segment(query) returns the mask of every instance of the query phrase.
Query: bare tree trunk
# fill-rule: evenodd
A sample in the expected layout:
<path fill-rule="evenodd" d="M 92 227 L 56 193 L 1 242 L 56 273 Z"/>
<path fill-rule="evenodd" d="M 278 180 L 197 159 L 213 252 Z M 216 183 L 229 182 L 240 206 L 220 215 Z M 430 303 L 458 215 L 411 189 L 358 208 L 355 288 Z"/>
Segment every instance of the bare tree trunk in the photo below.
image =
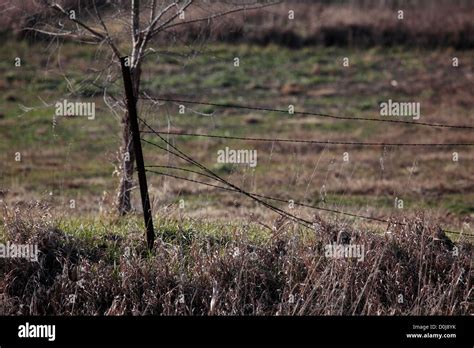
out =
<path fill-rule="evenodd" d="M 131 211 L 131 191 L 133 183 L 133 179 L 134 161 L 135 159 L 131 131 L 130 133 L 129 116 L 128 111 L 126 111 L 123 116 L 121 121 L 122 127 L 122 143 L 120 149 L 120 164 L 119 166 L 120 180 L 117 199 L 117 207 L 119 215 L 124 215 Z"/>
<path fill-rule="evenodd" d="M 130 124 L 128 111 L 126 111 L 121 121 L 122 129 L 122 135 L 121 133 L 122 143 L 120 149 L 120 164 L 119 166 L 120 180 L 117 197 L 117 208 L 119 215 L 123 216 L 132 210 L 131 197 L 131 191 L 133 187 L 133 178 L 135 158 L 132 135 L 130 128 Z M 136 68 L 132 70 L 132 80 L 134 91 L 134 95 L 138 97 L 141 72 L 141 63 Z"/>
<path fill-rule="evenodd" d="M 133 141 L 130 126 L 129 114 L 127 110 L 122 119 L 122 145 L 120 151 L 120 162 L 119 171 L 121 175 L 117 199 L 117 207 L 119 215 L 124 215 L 130 212 L 132 208 L 131 201 L 131 190 L 133 186 L 133 178 L 135 155 L 133 145 Z M 131 15 L 132 31 L 131 33 L 133 50 L 132 51 L 129 63 L 131 67 L 132 82 L 135 99 L 139 94 L 139 89 L 141 73 L 140 50 L 138 49 L 143 41 L 143 37 L 140 33 L 140 0 L 132 0 L 131 7 Z"/>

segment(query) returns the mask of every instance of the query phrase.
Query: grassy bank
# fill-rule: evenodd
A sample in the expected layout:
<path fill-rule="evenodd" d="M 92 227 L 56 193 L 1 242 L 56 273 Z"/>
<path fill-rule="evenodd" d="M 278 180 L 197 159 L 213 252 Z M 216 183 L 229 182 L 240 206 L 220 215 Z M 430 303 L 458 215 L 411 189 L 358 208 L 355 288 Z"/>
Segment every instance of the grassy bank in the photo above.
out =
<path fill-rule="evenodd" d="M 40 254 L 37 262 L 16 258 L 4 259 L 0 264 L 1 315 L 303 315 L 449 315 L 469 313 L 469 294 L 472 289 L 471 265 L 472 245 L 460 240 L 454 244 L 434 227 L 419 219 L 410 221 L 407 227 L 391 227 L 391 234 L 377 234 L 315 220 L 315 229 L 311 231 L 288 225 L 270 231 L 253 224 L 214 223 L 193 219 L 157 219 L 158 242 L 153 251 L 147 251 L 141 237 L 141 228 L 134 218 L 117 222 L 102 219 L 98 221 L 44 219 L 44 210 L 31 207 L 29 215 L 9 209 L 2 230 L 2 242 L 39 245 Z M 362 258 L 347 257 L 335 258 L 326 253 L 326 246 L 337 242 L 358 245 L 364 250 Z"/>

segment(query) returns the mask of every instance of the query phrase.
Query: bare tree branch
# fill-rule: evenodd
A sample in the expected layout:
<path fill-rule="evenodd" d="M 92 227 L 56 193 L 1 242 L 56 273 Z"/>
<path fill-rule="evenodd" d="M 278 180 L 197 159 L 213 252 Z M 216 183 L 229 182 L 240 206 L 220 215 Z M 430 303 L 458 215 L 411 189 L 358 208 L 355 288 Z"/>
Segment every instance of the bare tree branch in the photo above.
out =
<path fill-rule="evenodd" d="M 175 20 L 179 15 L 181 13 L 185 11 L 194 1 L 195 0 L 189 0 L 181 9 L 180 11 L 179 11 L 174 15 L 169 18 L 157 28 L 155 30 L 151 31 L 150 37 L 152 37 L 161 30 L 159 30 Z"/>
<path fill-rule="evenodd" d="M 118 59 L 120 59 L 121 55 L 118 49 L 113 42 L 113 41 L 110 35 L 107 27 L 100 14 L 100 13 L 97 8 L 95 1 L 94 2 L 94 8 L 96 15 L 100 22 L 106 34 L 106 40 L 109 45 Z"/>
<path fill-rule="evenodd" d="M 150 21 L 150 25 L 144 30 L 145 34 L 148 34 L 148 32 L 153 31 L 154 28 L 156 24 L 172 7 L 178 6 L 178 2 L 174 2 L 170 4 L 160 12 L 160 14 L 155 17 L 154 15 L 154 11 L 152 9 L 152 20 Z M 154 7 L 156 3 L 156 0 L 154 0 Z"/>
<path fill-rule="evenodd" d="M 149 41 L 153 36 L 154 28 L 160 19 L 175 6 L 178 6 L 178 3 L 175 1 L 163 9 L 160 14 L 155 17 L 153 21 L 148 27 L 145 31 L 145 35 L 138 52 L 138 59 L 141 59 L 146 46 Z M 177 11 L 175 15 L 172 16 L 164 23 L 171 22 L 176 18 L 192 4 L 195 0 L 188 0 L 181 9 Z"/>
<path fill-rule="evenodd" d="M 152 23 L 155 16 L 157 1 L 158 0 L 153 0 L 152 2 L 150 14 L 150 18 L 149 22 Z"/>
<path fill-rule="evenodd" d="M 100 43 L 103 40 L 99 40 L 97 37 L 93 36 L 82 36 L 78 35 L 71 31 L 58 31 L 56 32 L 44 30 L 36 28 L 28 27 L 26 27 L 22 29 L 25 30 L 32 31 L 36 32 L 50 36 L 67 38 L 68 39 L 76 40 L 87 43 L 94 44 Z"/>
<path fill-rule="evenodd" d="M 255 10 L 279 4 L 282 1 L 277 1 L 279 2 L 274 2 L 262 5 L 249 7 L 245 6 L 230 10 L 221 12 L 216 14 L 200 18 L 182 22 L 175 23 L 167 25 L 163 25 L 157 28 L 153 33 L 154 35 L 159 32 L 175 27 L 203 21 L 208 21 L 216 18 L 243 11 L 250 10 Z"/>
<path fill-rule="evenodd" d="M 138 66 L 139 60 L 139 46 L 141 45 L 140 20 L 140 0 L 132 0 L 131 20 L 132 26 L 132 45 L 131 64 L 131 68 Z"/>
<path fill-rule="evenodd" d="M 75 18 L 71 18 L 67 11 L 59 5 L 55 3 L 56 4 L 50 4 L 49 6 L 59 12 L 63 14 L 69 19 L 88 31 L 95 36 L 103 40 L 106 38 L 105 35 L 93 29 L 89 26 L 83 22 Z"/>

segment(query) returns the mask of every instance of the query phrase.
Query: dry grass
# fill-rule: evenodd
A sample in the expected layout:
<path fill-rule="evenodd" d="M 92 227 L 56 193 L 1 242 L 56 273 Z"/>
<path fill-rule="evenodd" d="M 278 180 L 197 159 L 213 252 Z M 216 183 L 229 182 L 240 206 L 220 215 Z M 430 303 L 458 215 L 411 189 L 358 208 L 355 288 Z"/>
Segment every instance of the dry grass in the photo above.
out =
<path fill-rule="evenodd" d="M 366 1 L 362 0 L 331 2 L 320 1 L 312 2 L 293 0 L 259 10 L 247 11 L 212 20 L 212 30 L 206 21 L 186 26 L 179 26 L 174 30 L 160 37 L 161 41 L 187 41 L 207 39 L 219 41 L 238 41 L 264 44 L 275 43 L 293 47 L 318 44 L 329 45 L 371 46 L 376 45 L 401 45 L 432 47 L 448 46 L 465 49 L 474 47 L 474 26 L 471 19 L 474 14 L 474 8 L 469 1 L 449 1 L 443 0 L 418 2 L 414 4 L 408 1 Z M 9 0 L 0 0 L 0 17 L 1 21 L 0 32 L 11 29 L 19 33 L 24 24 L 33 25 L 54 14 L 46 11 L 34 2 L 19 3 Z M 187 10 L 187 20 L 206 17 L 211 13 L 225 12 L 229 7 L 224 3 L 215 2 L 211 5 L 202 1 L 195 1 L 196 5 Z M 80 15 L 87 16 L 86 8 L 91 6 L 90 1 L 64 0 L 59 2 L 66 8 L 77 8 Z M 397 13 L 400 9 L 405 11 L 403 21 L 397 20 Z M 288 20 L 289 10 L 295 11 L 295 20 Z M 105 5 L 105 1 L 98 1 L 99 6 Z M 112 28 L 117 27 L 116 23 L 110 22 Z"/>
<path fill-rule="evenodd" d="M 5 211 L 5 238 L 14 243 L 37 243 L 41 251 L 39 262 L 35 263 L 19 259 L 4 259 L 0 264 L 0 294 L 2 298 L 1 314 L 14 315 L 233 315 L 454 315 L 471 313 L 472 280 L 471 267 L 472 245 L 464 242 L 453 243 L 434 226 L 429 226 L 420 219 L 409 221 L 409 227 L 391 228 L 392 234 L 379 235 L 362 231 L 344 230 L 342 226 L 329 224 L 316 217 L 316 231 L 307 233 L 280 223 L 280 229 L 260 241 L 249 239 L 244 226 L 233 229 L 230 237 L 224 234 L 215 236 L 184 228 L 179 222 L 175 231 L 167 230 L 163 225 L 159 227 L 160 242 L 153 252 L 148 253 L 137 239 L 137 231 L 130 231 L 123 237 L 114 235 L 93 237 L 94 241 L 64 233 L 48 222 L 52 218 L 40 210 L 32 216 L 33 206 L 28 211 L 15 209 Z M 365 259 L 361 262 L 351 259 L 333 259 L 324 256 L 324 245 L 335 242 L 365 245 Z M 403 304 L 398 301 L 398 294 L 403 295 Z M 453 252 L 453 247 L 458 248 L 458 257 Z M 127 257 L 125 247 L 130 247 L 130 253 Z"/>
<path fill-rule="evenodd" d="M 250 11 L 230 17 L 224 17 L 213 22 L 212 30 L 207 30 L 203 24 L 180 28 L 175 33 L 184 41 L 201 39 L 206 34 L 210 40 L 237 41 L 265 44 L 274 43 L 294 47 L 319 44 L 326 45 L 372 46 L 377 45 L 385 46 L 400 45 L 434 47 L 450 46 L 462 49 L 474 47 L 474 27 L 471 19 L 474 14 L 474 7 L 468 2 L 439 1 L 420 2 L 416 4 L 389 2 L 344 1 L 332 3 L 317 2 L 285 1 L 278 5 L 261 10 Z M 199 18 L 205 15 L 197 9 L 189 15 L 193 18 Z M 397 10 L 404 10 L 404 19 L 400 21 L 397 17 Z M 290 10 L 295 12 L 295 20 L 289 20 L 287 16 Z"/>

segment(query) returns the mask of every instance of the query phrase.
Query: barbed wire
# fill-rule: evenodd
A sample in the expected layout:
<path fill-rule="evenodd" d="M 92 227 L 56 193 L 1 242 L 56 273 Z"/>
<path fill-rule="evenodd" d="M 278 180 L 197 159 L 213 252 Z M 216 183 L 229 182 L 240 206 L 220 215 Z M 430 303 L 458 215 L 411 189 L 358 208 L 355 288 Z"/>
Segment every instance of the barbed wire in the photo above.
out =
<path fill-rule="evenodd" d="M 367 146 L 391 146 L 400 147 L 404 146 L 423 147 L 437 147 L 474 146 L 474 143 L 397 143 L 375 142 L 335 141 L 330 141 L 298 139 L 267 138 L 219 135 L 198 133 L 178 132 L 174 132 L 170 131 L 166 132 L 156 131 L 156 133 L 164 135 L 190 136 L 197 137 L 217 138 L 221 139 L 240 140 L 247 141 L 270 142 L 297 143 L 303 143 L 323 145 L 344 145 Z M 145 130 L 141 133 L 153 133 L 155 132 Z"/>
<path fill-rule="evenodd" d="M 363 121 L 380 122 L 405 124 L 420 126 L 460 129 L 474 129 L 474 126 L 464 125 L 439 124 L 435 123 L 419 122 L 415 122 L 399 120 L 378 119 L 362 117 L 356 117 L 340 116 L 328 114 L 311 112 L 297 111 L 296 110 L 290 114 L 292 114 L 310 116 L 314 116 L 337 119 L 356 121 Z M 245 109 L 247 110 L 264 111 L 289 114 L 289 110 L 276 109 L 265 107 L 257 107 L 232 104 L 223 104 L 176 99 L 157 97 L 147 96 L 145 97 L 138 97 L 138 99 L 158 101 L 171 102 L 186 104 L 192 104 L 212 106 L 226 108 Z"/>
<path fill-rule="evenodd" d="M 357 218 L 375 221 L 394 225 L 407 226 L 410 224 L 387 219 L 346 212 L 328 208 L 308 204 L 292 200 L 291 200 L 294 205 L 296 205 L 318 210 L 345 215 Z M 153 170 L 146 169 L 147 172 L 165 176 L 215 188 L 226 191 L 234 192 L 238 192 L 237 190 L 193 179 Z M 149 168 L 155 168 L 174 169 L 198 174 L 213 179 L 211 176 L 189 169 L 171 166 L 165 166 L 153 165 L 144 167 Z M 286 200 L 281 198 L 273 197 L 252 192 L 252 195 L 265 199 L 286 203 L 290 203 L 290 200 Z M 471 237 L 474 237 L 474 234 L 470 234 L 457 231 L 442 229 L 443 232 Z"/>
<path fill-rule="evenodd" d="M 405 223 L 400 223 L 385 219 L 350 213 L 328 208 L 312 205 L 292 200 L 287 200 L 280 198 L 265 195 L 252 192 L 251 194 L 258 197 L 265 199 L 286 203 L 292 203 L 296 205 L 329 212 L 341 214 L 353 217 L 362 218 L 364 219 L 387 223 L 391 223 L 401 225 L 408 225 Z M 147 171 L 165 175 L 205 185 L 214 187 L 219 189 L 237 192 L 234 190 L 229 188 L 216 185 L 182 177 L 173 176 L 168 174 L 151 170 L 147 170 Z M 214 178 L 210 176 L 200 172 L 180 167 L 170 166 L 150 165 L 152 166 L 145 166 L 145 168 L 159 168 L 172 169 L 184 171 L 201 175 L 209 178 L 214 179 Z"/>
<path fill-rule="evenodd" d="M 266 202 L 255 196 L 254 196 L 241 188 L 231 183 L 218 175 L 211 170 L 200 163 L 196 161 L 177 148 L 177 147 L 170 143 L 159 134 L 156 134 L 159 138 L 169 146 L 173 148 L 176 152 L 170 150 L 163 147 L 159 147 L 174 155 L 179 154 L 178 158 L 179 157 L 203 170 L 213 177 L 217 180 L 230 187 L 234 189 L 240 193 L 254 200 L 268 208 L 274 211 L 278 214 L 302 225 L 310 229 L 312 228 L 313 223 L 310 221 L 294 215 L 288 212 Z M 139 118 L 142 123 L 151 130 L 153 130 L 143 119 Z M 147 141 L 147 143 L 157 146 L 158 144 L 152 143 L 154 142 Z"/>
<path fill-rule="evenodd" d="M 234 185 L 219 176 L 206 167 L 194 160 L 165 139 L 142 119 L 139 118 L 141 122 L 163 141 L 178 152 L 170 150 L 165 147 L 145 139 L 141 138 L 142 141 L 159 148 L 196 166 L 209 173 L 208 174 L 182 167 L 156 165 L 144 166 L 147 168 L 159 168 L 179 170 L 188 172 L 198 174 L 223 183 L 230 187 L 226 187 L 188 178 L 183 177 L 172 174 L 146 169 L 147 172 L 153 173 L 186 181 L 216 188 L 222 190 L 241 193 L 253 199 L 281 215 L 289 218 L 294 221 L 299 223 L 310 229 L 313 223 L 307 220 L 287 212 L 259 199 L 259 198 L 287 203 L 291 201 L 280 198 L 254 193 L 248 192 Z M 328 208 L 308 204 L 292 200 L 293 204 L 327 212 L 349 216 L 357 218 L 398 225 L 407 226 L 407 223 L 393 221 L 386 218 L 372 217 L 364 215 L 356 214 Z M 446 230 L 443 229 L 443 232 L 474 237 L 474 235 L 456 231 Z"/>

